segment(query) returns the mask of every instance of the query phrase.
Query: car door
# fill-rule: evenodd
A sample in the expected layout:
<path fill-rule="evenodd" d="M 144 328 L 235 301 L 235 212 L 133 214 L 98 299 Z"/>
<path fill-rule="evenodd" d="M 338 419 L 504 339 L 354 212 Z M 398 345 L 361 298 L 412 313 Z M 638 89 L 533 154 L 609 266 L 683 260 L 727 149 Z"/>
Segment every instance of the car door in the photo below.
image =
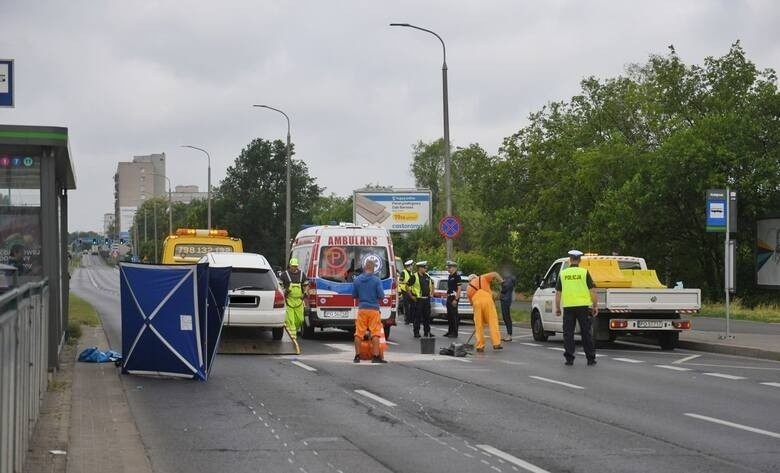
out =
<path fill-rule="evenodd" d="M 562 265 L 562 262 L 557 262 L 550 268 L 539 286 L 539 291 L 538 296 L 540 300 L 540 310 L 545 331 L 554 331 L 558 332 L 562 331 L 562 317 L 555 315 L 555 304 L 556 286 Z"/>

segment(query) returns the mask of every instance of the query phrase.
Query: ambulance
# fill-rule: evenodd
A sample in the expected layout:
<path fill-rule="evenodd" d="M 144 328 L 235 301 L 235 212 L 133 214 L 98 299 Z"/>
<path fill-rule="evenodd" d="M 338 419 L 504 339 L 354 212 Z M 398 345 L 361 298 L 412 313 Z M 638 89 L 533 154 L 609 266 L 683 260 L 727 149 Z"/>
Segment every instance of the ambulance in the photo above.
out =
<path fill-rule="evenodd" d="M 379 301 L 381 317 L 386 339 L 389 335 L 391 326 L 396 325 L 397 296 L 397 286 L 395 260 L 390 234 L 386 229 L 375 226 L 363 226 L 350 223 L 342 223 L 338 225 L 314 226 L 301 230 L 292 242 L 290 258 L 298 258 L 300 269 L 305 272 L 309 282 L 305 305 L 303 326 L 301 330 L 303 338 L 312 338 L 316 328 L 330 327 L 353 331 L 357 312 L 355 301 L 352 296 L 354 277 L 360 274 L 366 261 L 373 260 L 375 264 L 375 273 L 381 280 L 385 296 Z"/>

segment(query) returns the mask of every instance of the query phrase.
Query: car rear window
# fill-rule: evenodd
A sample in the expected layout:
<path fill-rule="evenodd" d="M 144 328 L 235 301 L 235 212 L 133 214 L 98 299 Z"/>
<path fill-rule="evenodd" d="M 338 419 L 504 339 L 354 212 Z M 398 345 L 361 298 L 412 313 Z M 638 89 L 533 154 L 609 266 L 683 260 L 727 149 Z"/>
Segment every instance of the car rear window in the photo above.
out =
<path fill-rule="evenodd" d="M 277 289 L 276 277 L 272 272 L 266 269 L 234 268 L 232 268 L 229 284 L 229 290 L 236 290 L 240 289 L 249 290 L 264 290 L 271 291 Z"/>

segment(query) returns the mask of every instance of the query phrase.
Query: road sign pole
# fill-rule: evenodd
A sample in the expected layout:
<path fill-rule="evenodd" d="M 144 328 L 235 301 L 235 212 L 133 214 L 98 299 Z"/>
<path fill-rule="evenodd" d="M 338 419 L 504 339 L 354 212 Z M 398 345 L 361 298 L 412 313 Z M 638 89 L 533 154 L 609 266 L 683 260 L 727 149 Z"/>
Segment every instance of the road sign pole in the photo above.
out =
<path fill-rule="evenodd" d="M 726 228 L 724 242 L 724 279 L 726 332 L 723 338 L 728 339 L 734 339 L 730 332 L 730 293 L 731 271 L 733 271 L 733 267 L 734 262 L 730 260 L 729 242 L 730 238 L 730 199 L 730 190 L 727 186 L 725 194 L 725 220 Z"/>

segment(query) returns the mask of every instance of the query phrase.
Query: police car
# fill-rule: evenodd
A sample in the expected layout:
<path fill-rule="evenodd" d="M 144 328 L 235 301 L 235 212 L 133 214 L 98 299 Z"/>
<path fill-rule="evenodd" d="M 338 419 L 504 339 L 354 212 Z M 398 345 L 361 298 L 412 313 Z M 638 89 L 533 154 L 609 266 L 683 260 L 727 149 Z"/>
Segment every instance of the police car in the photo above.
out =
<path fill-rule="evenodd" d="M 431 299 L 431 319 L 439 318 L 442 319 L 447 319 L 447 310 L 446 306 L 447 298 L 447 285 L 449 272 L 444 271 L 431 271 L 429 274 L 434 284 L 434 293 Z M 465 279 L 461 284 L 461 293 L 458 306 L 458 311 L 460 318 L 473 318 L 473 307 L 468 299 L 466 290 L 468 282 Z"/>

